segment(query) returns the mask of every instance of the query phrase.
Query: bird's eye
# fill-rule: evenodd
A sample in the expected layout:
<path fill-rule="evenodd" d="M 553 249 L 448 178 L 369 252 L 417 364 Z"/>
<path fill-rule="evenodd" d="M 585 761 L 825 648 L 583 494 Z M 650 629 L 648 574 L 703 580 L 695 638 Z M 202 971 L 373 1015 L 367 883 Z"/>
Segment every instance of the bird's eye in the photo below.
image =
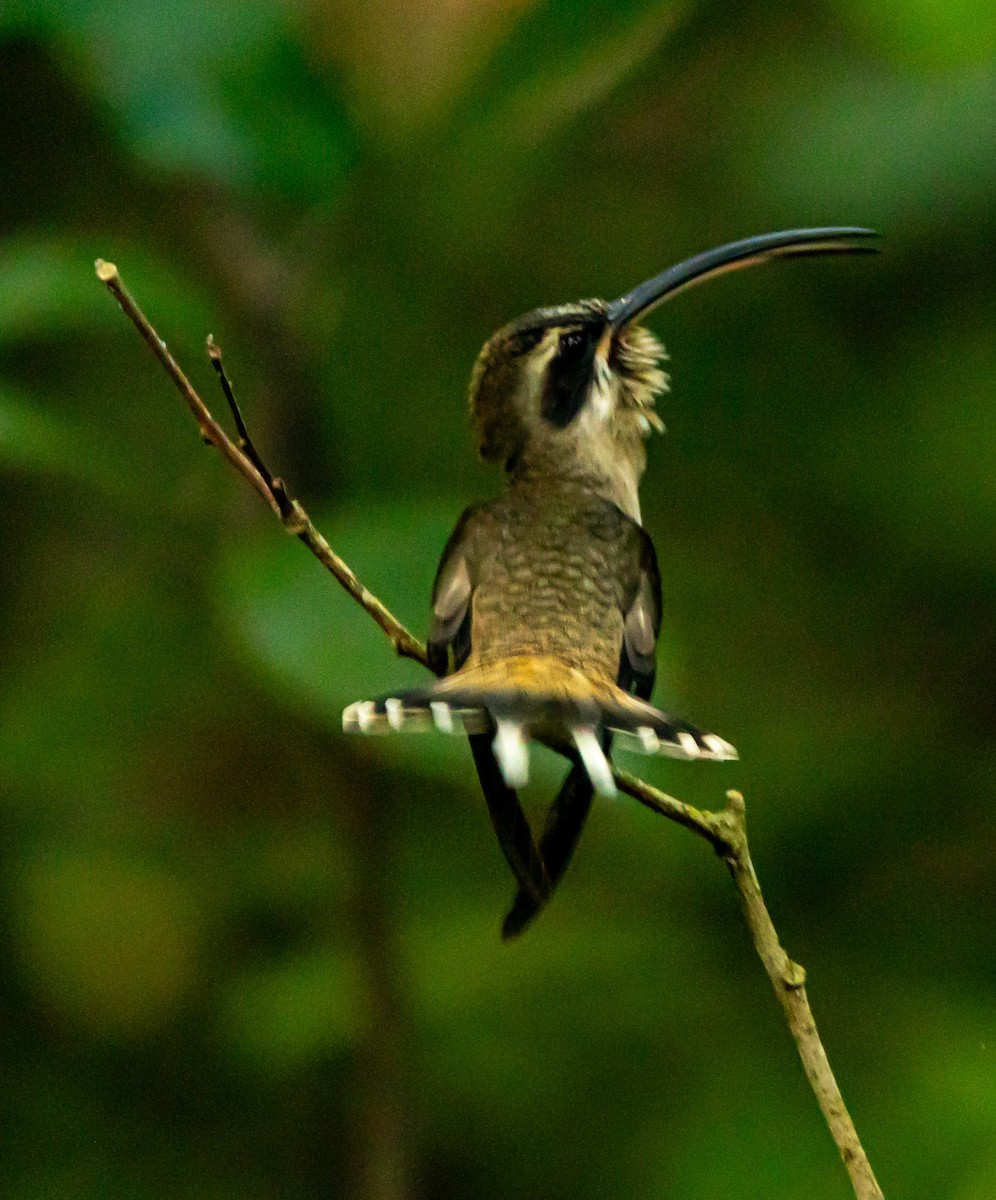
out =
<path fill-rule="evenodd" d="M 584 354 L 587 344 L 587 339 L 580 330 L 571 330 L 560 335 L 558 349 L 559 357 L 565 360 L 576 360 Z"/>

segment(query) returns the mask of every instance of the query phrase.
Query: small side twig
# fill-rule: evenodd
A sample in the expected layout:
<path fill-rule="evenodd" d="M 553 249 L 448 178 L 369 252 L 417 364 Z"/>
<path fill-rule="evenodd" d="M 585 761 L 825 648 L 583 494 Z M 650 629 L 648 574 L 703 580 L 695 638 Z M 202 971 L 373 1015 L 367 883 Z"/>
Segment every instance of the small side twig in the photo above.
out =
<path fill-rule="evenodd" d="M 238 448 L 248 458 L 264 481 L 280 516 L 285 525 L 291 518 L 292 506 L 283 481 L 273 475 L 265 465 L 250 437 L 231 385 L 223 365 L 221 349 L 214 340 L 213 335 L 209 334 L 206 340 L 206 346 L 209 358 L 218 376 L 223 393 L 227 401 L 239 434 Z"/>
<path fill-rule="evenodd" d="M 397 654 L 427 665 L 425 646 L 365 587 L 345 561 L 338 556 L 315 526 L 301 504 L 288 496 L 281 481 L 269 474 L 251 443 L 221 364 L 221 349 L 210 339 L 207 349 L 237 420 L 241 443 L 236 446 L 214 418 L 124 284 L 115 264 L 98 259 L 95 265 L 97 276 L 108 288 L 176 385 L 197 422 L 203 439 L 218 450 L 270 506 L 287 532 L 300 539 L 345 589 L 376 622 L 390 639 Z"/>
<path fill-rule="evenodd" d="M 818 1032 L 805 989 L 806 972 L 786 954 L 767 910 L 749 852 L 744 799 L 739 792 L 727 792 L 727 807 L 715 813 L 696 809 L 617 769 L 613 774 L 618 788 L 645 806 L 703 838 L 724 861 L 735 884 L 754 946 L 767 972 L 783 1010 L 807 1076 L 850 1177 L 856 1200 L 883 1200 L 883 1196 L 843 1100 Z M 284 484 L 269 471 L 252 442 L 222 364 L 221 350 L 210 336 L 206 346 L 235 422 L 240 440 L 235 444 L 218 424 L 123 283 L 115 265 L 97 259 L 96 272 L 170 375 L 197 421 L 204 440 L 217 448 L 273 509 L 286 531 L 299 538 L 389 637 L 397 653 L 428 666 L 425 648 L 359 580 L 314 526 L 301 504 L 287 494 Z"/>

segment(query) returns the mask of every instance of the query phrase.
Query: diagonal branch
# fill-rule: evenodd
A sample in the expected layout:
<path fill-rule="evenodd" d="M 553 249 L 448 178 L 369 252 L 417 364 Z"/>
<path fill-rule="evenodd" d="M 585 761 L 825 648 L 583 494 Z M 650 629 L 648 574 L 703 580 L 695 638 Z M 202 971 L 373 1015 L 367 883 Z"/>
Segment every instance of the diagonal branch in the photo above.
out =
<path fill-rule="evenodd" d="M 628 774 L 614 770 L 616 786 L 646 807 L 695 833 L 709 843 L 726 864 L 736 887 L 754 946 L 768 974 L 783 1009 L 806 1074 L 851 1179 L 856 1200 L 883 1200 L 883 1196 L 845 1105 L 822 1044 L 806 994 L 804 969 L 786 955 L 765 904 L 748 848 L 745 803 L 740 792 L 727 792 L 727 807 L 717 812 L 703 811 L 686 804 Z M 389 637 L 397 653 L 428 666 L 425 648 L 363 584 L 314 526 L 301 504 L 289 496 L 282 481 L 271 474 L 252 442 L 222 364 L 220 349 L 210 336 L 206 345 L 238 430 L 238 443 L 233 442 L 214 418 L 123 283 L 115 265 L 97 259 L 96 272 L 167 371 L 197 421 L 204 441 L 218 449 L 270 506 L 287 532 L 299 538 Z"/>
<path fill-rule="evenodd" d="M 805 1072 L 850 1177 L 856 1200 L 883 1200 L 883 1195 L 845 1104 L 822 1043 L 806 993 L 804 968 L 789 958 L 781 943 L 763 898 L 760 886 L 750 855 L 746 827 L 746 806 L 742 795 L 735 791 L 727 791 L 727 807 L 717 812 L 701 811 L 669 796 L 638 779 L 617 771 L 614 775 L 619 788 L 656 813 L 678 823 L 705 839 L 724 861 L 735 884 L 754 946 L 770 979 L 796 1045 Z"/>
<path fill-rule="evenodd" d="M 338 556 L 315 526 L 301 504 L 288 496 L 281 481 L 271 476 L 246 435 L 240 412 L 236 418 L 240 433 L 239 445 L 234 444 L 212 415 L 124 284 L 114 264 L 97 259 L 95 268 L 98 278 L 106 285 L 160 362 L 180 392 L 198 424 L 202 438 L 217 449 L 271 507 L 288 533 L 299 538 L 354 599 L 365 609 L 391 640 L 397 654 L 427 665 L 425 647 L 361 582 L 349 566 Z M 207 351 L 223 381 L 223 387 L 234 412 L 238 410 L 221 366 L 221 351 L 210 338 Z"/>

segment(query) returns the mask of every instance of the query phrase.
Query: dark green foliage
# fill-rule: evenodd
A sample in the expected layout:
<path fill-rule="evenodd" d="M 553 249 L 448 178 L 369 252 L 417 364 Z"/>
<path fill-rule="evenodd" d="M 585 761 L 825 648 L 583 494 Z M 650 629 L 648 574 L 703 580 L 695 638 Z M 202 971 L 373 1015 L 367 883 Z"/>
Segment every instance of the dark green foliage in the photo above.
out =
<path fill-rule="evenodd" d="M 770 1196 L 844 1200 L 849 1190 L 721 868 L 693 837 L 627 802 L 599 803 L 550 911 L 514 946 L 500 943 L 499 915 L 512 896 L 464 744 L 437 737 L 347 741 L 337 729 L 346 702 L 424 680 L 207 448 L 167 380 L 91 273 L 97 255 L 113 260 L 217 414 L 223 411 L 202 339 L 216 334 L 260 450 L 370 587 L 421 636 L 437 557 L 460 510 L 499 485 L 474 459 L 464 392 L 475 354 L 497 326 L 536 306 L 618 294 L 675 260 L 732 238 L 782 227 L 860 222 L 884 233 L 879 259 L 786 262 L 710 284 L 650 319 L 672 355 L 667 438 L 652 445 L 642 507 L 661 559 L 665 608 L 656 699 L 735 742 L 743 761 L 734 768 L 626 761 L 688 802 L 718 807 L 728 785 L 746 792 L 755 861 L 786 947 L 809 969 L 812 1001 L 845 1095 L 889 1200 L 988 1200 L 996 1191 L 995 771 L 996 767 L 996 293 L 990 264 L 996 233 L 996 21 L 987 3 L 738 6 L 605 3 L 302 5 L 9 0 L 0 7 L 0 890 L 0 1195 L 25 1199 L 403 1197 L 390 1179 L 408 1173 L 411 1196 L 650 1200 Z M 566 767 L 536 754 L 535 813 Z"/>

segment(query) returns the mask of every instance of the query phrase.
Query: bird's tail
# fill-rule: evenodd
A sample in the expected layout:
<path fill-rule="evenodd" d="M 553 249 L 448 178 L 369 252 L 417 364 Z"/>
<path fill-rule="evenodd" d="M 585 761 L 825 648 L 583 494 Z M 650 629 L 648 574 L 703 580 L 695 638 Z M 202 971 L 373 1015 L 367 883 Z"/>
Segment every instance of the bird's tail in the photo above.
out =
<path fill-rule="evenodd" d="M 372 733 L 437 729 L 443 732 L 480 734 L 494 730 L 493 750 L 508 788 L 522 787 L 529 779 L 528 741 L 531 737 L 559 748 L 575 749 L 597 792 L 612 795 L 616 788 L 602 742 L 604 733 L 615 734 L 619 743 L 641 752 L 689 760 L 722 761 L 737 759 L 737 752 L 728 742 L 671 716 L 606 681 L 596 680 L 556 659 L 531 655 L 469 665 L 429 686 L 351 705 L 343 714 L 343 726 L 346 731 Z"/>

